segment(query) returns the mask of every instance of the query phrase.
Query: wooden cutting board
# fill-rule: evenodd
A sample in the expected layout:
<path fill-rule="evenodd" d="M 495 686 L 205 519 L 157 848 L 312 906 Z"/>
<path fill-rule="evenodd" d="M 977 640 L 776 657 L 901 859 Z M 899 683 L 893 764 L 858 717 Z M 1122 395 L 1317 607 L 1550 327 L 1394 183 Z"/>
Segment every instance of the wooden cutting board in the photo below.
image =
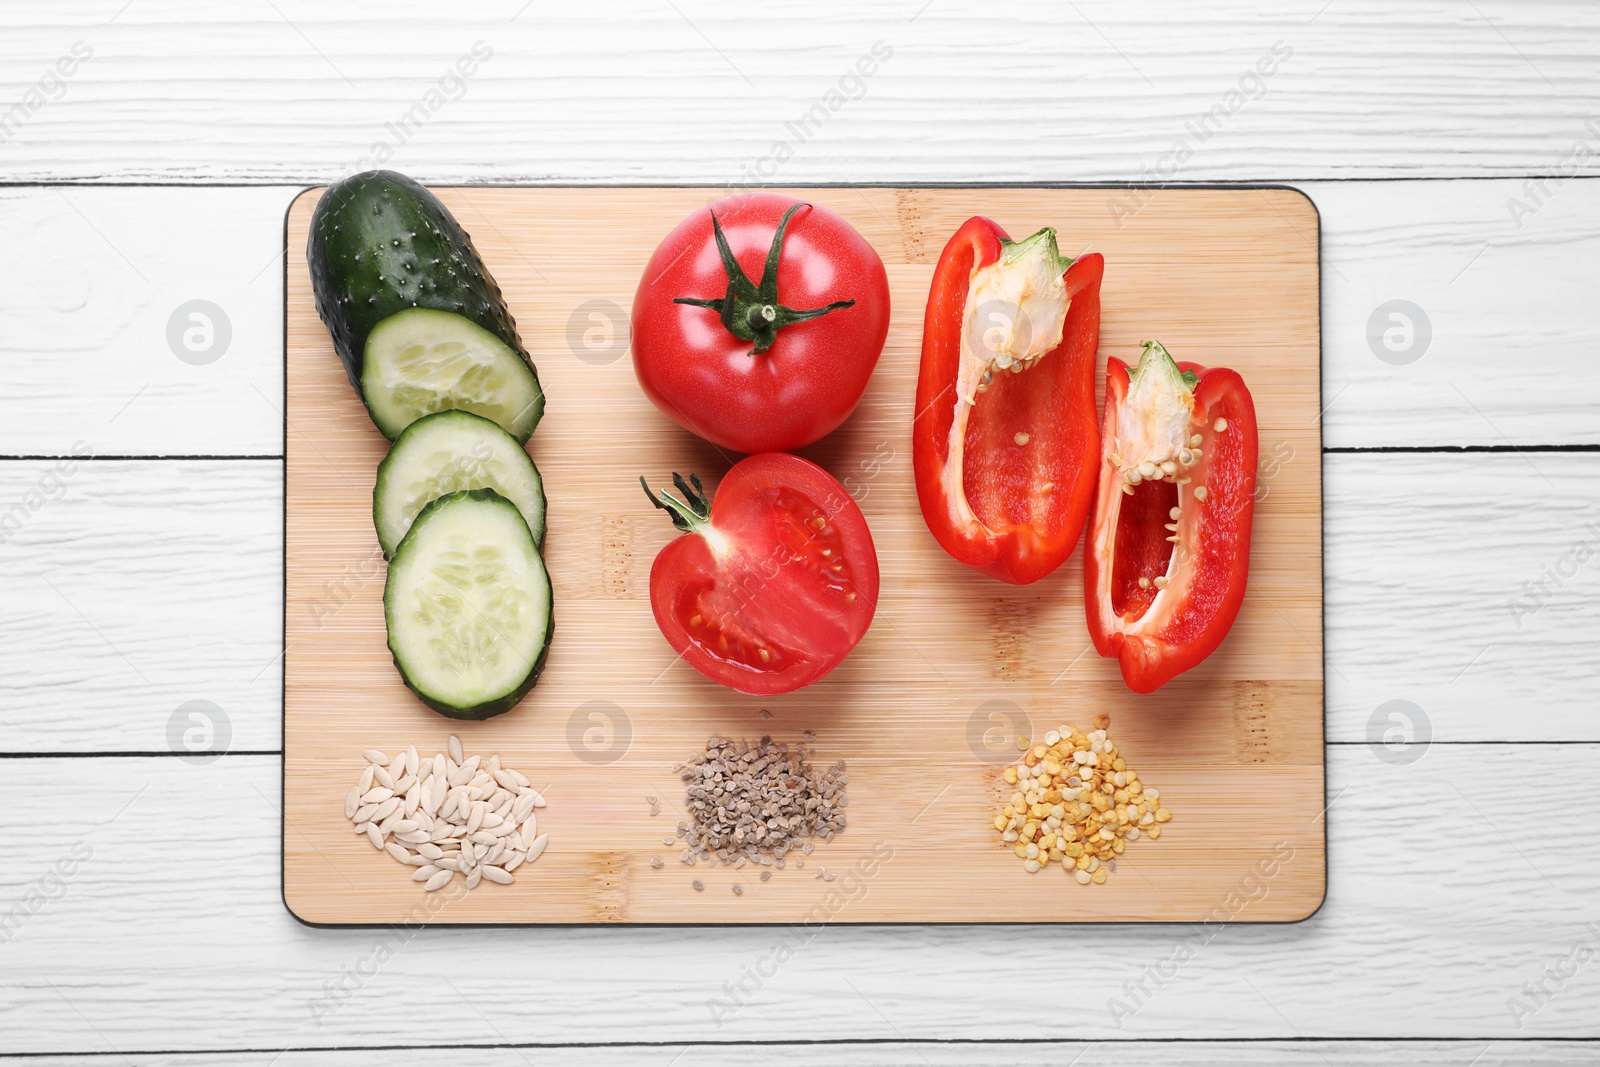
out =
<path fill-rule="evenodd" d="M 647 597 L 650 562 L 675 532 L 637 485 L 694 470 L 713 486 L 729 462 L 656 411 L 637 387 L 627 350 L 626 310 L 653 246 L 687 214 L 728 190 L 683 188 L 441 188 L 502 287 L 548 394 L 548 410 L 529 447 L 545 479 L 557 626 L 546 672 L 517 710 L 483 723 L 453 723 L 424 708 L 400 682 L 387 650 L 381 599 L 385 570 L 369 517 L 375 469 L 387 448 L 347 381 L 314 308 L 303 248 L 319 189 L 298 197 L 287 216 L 284 769 L 284 898 L 292 913 L 310 923 L 722 923 L 1152 921 L 1294 921 L 1314 913 L 1325 891 L 1320 403 L 1319 219 L 1311 202 L 1291 189 L 848 188 L 785 189 L 840 213 L 878 249 L 887 267 L 894 309 L 887 344 L 866 398 L 843 428 L 803 453 L 835 474 L 863 507 L 879 550 L 883 592 L 871 632 L 832 676 L 797 694 L 761 701 L 717 687 L 677 660 L 654 624 Z M 1113 662 L 1094 655 L 1085 627 L 1080 555 L 1034 586 L 1009 587 L 952 562 L 926 531 L 912 485 L 909 432 L 927 286 L 944 241 L 971 215 L 990 215 L 1016 238 L 1055 225 L 1064 254 L 1105 253 L 1101 354 L 1135 360 L 1140 340 L 1158 337 L 1181 359 L 1239 369 L 1255 395 L 1262 459 L 1249 593 L 1231 636 L 1207 662 L 1150 697 L 1128 692 Z M 439 752 L 454 731 L 469 752 L 498 753 L 545 791 L 549 851 L 515 881 L 431 900 L 403 867 L 354 833 L 341 808 L 369 747 Z M 670 770 L 715 735 L 799 741 L 809 729 L 818 762 L 849 762 L 849 829 L 764 884 L 753 869 L 681 865 L 669 838 L 682 815 L 682 784 Z M 1121 752 L 1176 815 L 1160 840 L 1132 843 L 1105 885 L 1080 886 L 1059 867 L 1029 876 L 992 828 L 1015 738 L 1104 715 Z"/>

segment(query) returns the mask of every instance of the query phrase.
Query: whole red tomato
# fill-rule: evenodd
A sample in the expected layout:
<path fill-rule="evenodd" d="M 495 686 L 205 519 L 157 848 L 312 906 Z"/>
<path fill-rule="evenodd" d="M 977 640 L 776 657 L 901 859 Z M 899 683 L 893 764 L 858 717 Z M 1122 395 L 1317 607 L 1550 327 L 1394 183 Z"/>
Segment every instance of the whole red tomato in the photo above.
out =
<path fill-rule="evenodd" d="M 671 646 L 697 671 L 726 686 L 748 694 L 773 695 L 791 692 L 824 677 L 857 645 L 873 619 L 879 591 L 879 569 L 871 535 L 861 511 L 841 485 L 819 466 L 789 453 L 764 453 L 746 458 L 729 470 L 709 503 L 697 477 L 673 476 L 680 495 L 644 489 L 654 505 L 667 511 L 683 534 L 662 548 L 650 571 L 650 597 L 656 621 Z"/>
<path fill-rule="evenodd" d="M 726 449 L 746 453 L 795 450 L 835 430 L 857 406 L 881 352 L 887 333 L 890 311 L 887 277 L 880 257 L 853 227 L 827 209 L 768 192 L 733 195 L 693 214 L 670 233 L 652 255 L 636 294 L 632 315 L 634 369 L 643 390 L 660 409 L 686 429 Z"/>

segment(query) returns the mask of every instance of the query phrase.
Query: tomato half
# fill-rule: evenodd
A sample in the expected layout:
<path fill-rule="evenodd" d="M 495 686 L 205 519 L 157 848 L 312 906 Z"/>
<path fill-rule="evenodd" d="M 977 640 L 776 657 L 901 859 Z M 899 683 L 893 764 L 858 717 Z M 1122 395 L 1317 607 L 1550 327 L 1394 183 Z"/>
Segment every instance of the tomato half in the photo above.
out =
<path fill-rule="evenodd" d="M 889 289 L 882 260 L 854 228 L 828 209 L 771 193 L 748 193 L 731 196 L 691 215 L 665 238 L 649 261 L 635 296 L 631 320 L 633 365 L 642 389 L 665 414 L 693 433 L 726 449 L 746 453 L 795 450 L 837 429 L 859 403 L 883 347 L 889 325 Z"/>
<path fill-rule="evenodd" d="M 680 494 L 644 492 L 685 533 L 662 548 L 651 569 L 650 590 L 654 618 L 670 645 L 702 675 L 741 692 L 756 695 L 786 694 L 818 680 L 837 666 L 866 633 L 875 611 L 879 588 L 878 563 L 870 532 L 859 507 L 835 479 L 816 464 L 789 454 L 767 453 L 744 458 L 727 473 L 708 505 L 697 477 L 673 476 Z"/>

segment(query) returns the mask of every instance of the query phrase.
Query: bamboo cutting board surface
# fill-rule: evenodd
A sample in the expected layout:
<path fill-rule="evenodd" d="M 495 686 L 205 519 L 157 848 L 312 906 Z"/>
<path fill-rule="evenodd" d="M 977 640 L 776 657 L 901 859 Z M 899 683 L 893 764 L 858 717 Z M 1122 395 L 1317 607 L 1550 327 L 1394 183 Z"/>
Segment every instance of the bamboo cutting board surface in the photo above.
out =
<path fill-rule="evenodd" d="M 287 216 L 284 759 L 284 898 L 293 913 L 309 923 L 823 923 L 827 922 L 1294 921 L 1314 913 L 1325 891 L 1320 403 L 1319 228 L 1315 207 L 1291 189 L 782 189 L 837 211 L 884 257 L 894 306 L 888 341 L 866 398 L 844 427 L 802 453 L 833 472 L 863 507 L 879 553 L 883 591 L 871 632 L 831 676 L 796 694 L 762 700 L 719 688 L 676 659 L 654 624 L 647 597 L 650 562 L 675 532 L 637 486 L 694 470 L 712 487 L 730 461 L 656 412 L 637 386 L 626 349 L 625 311 L 654 245 L 686 215 L 729 190 L 676 188 L 439 189 L 503 289 L 548 395 L 547 413 L 529 444 L 550 498 L 546 557 L 555 592 L 555 640 L 541 682 L 514 711 L 483 723 L 457 723 L 430 712 L 402 685 L 386 647 L 382 600 L 385 569 L 369 516 L 375 470 L 387 447 L 351 388 L 315 311 L 303 250 L 318 189 L 298 197 Z M 909 434 L 926 292 L 942 245 L 967 217 L 988 214 L 1016 238 L 1053 224 L 1064 254 L 1105 253 L 1101 353 L 1135 361 L 1141 339 L 1160 338 L 1179 359 L 1239 369 L 1252 390 L 1260 422 L 1261 469 L 1248 596 L 1230 637 L 1208 661 L 1149 697 L 1128 692 L 1113 662 L 1094 655 L 1084 623 L 1080 551 L 1049 579 L 1018 589 L 952 562 L 926 531 L 911 482 Z M 431 898 L 402 866 L 355 834 L 342 809 L 367 749 L 441 751 L 453 731 L 469 752 L 498 753 L 548 796 L 539 818 L 550 848 L 510 886 L 453 887 Z M 683 866 L 665 841 L 682 817 L 682 784 L 670 769 L 716 735 L 796 741 L 812 730 L 815 763 L 849 763 L 849 829 L 764 884 L 753 867 Z M 1070 723 L 1086 730 L 1096 714 L 1110 715 L 1112 740 L 1176 816 L 1159 840 L 1132 843 L 1105 885 L 1081 886 L 1058 868 L 1028 875 L 993 828 L 1016 738 Z"/>

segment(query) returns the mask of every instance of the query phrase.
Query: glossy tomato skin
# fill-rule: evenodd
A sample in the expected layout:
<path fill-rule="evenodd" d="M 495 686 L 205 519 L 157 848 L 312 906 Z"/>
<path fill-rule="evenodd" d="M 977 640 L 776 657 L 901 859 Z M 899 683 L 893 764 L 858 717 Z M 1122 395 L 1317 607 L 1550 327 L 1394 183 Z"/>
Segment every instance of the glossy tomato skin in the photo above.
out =
<path fill-rule="evenodd" d="M 843 487 L 819 466 L 787 453 L 754 454 L 735 465 L 721 481 L 711 506 L 709 530 L 682 534 L 663 548 L 652 565 L 650 587 L 653 612 L 664 637 L 692 668 L 714 681 L 747 694 L 769 696 L 791 692 L 818 680 L 835 668 L 865 635 L 875 611 L 880 586 L 877 558 L 865 517 Z"/>
<path fill-rule="evenodd" d="M 735 195 L 695 212 L 666 237 L 650 259 L 636 293 L 631 317 L 633 364 L 642 389 L 662 411 L 686 429 L 729 451 L 748 453 L 796 450 L 834 431 L 857 406 L 880 355 L 887 334 L 890 310 L 887 276 L 881 258 L 856 230 L 834 213 L 815 203 L 796 212 L 787 229 L 778 274 L 778 300 L 793 309 L 819 308 L 844 299 L 856 304 L 779 330 L 776 342 L 764 353 L 751 355 L 752 344 L 729 333 L 713 309 L 673 303 L 676 297 L 719 298 L 727 291 L 728 278 L 714 240 L 711 214 L 714 210 L 734 255 L 750 280 L 759 283 L 776 228 L 784 213 L 798 200 L 760 191 Z"/>

